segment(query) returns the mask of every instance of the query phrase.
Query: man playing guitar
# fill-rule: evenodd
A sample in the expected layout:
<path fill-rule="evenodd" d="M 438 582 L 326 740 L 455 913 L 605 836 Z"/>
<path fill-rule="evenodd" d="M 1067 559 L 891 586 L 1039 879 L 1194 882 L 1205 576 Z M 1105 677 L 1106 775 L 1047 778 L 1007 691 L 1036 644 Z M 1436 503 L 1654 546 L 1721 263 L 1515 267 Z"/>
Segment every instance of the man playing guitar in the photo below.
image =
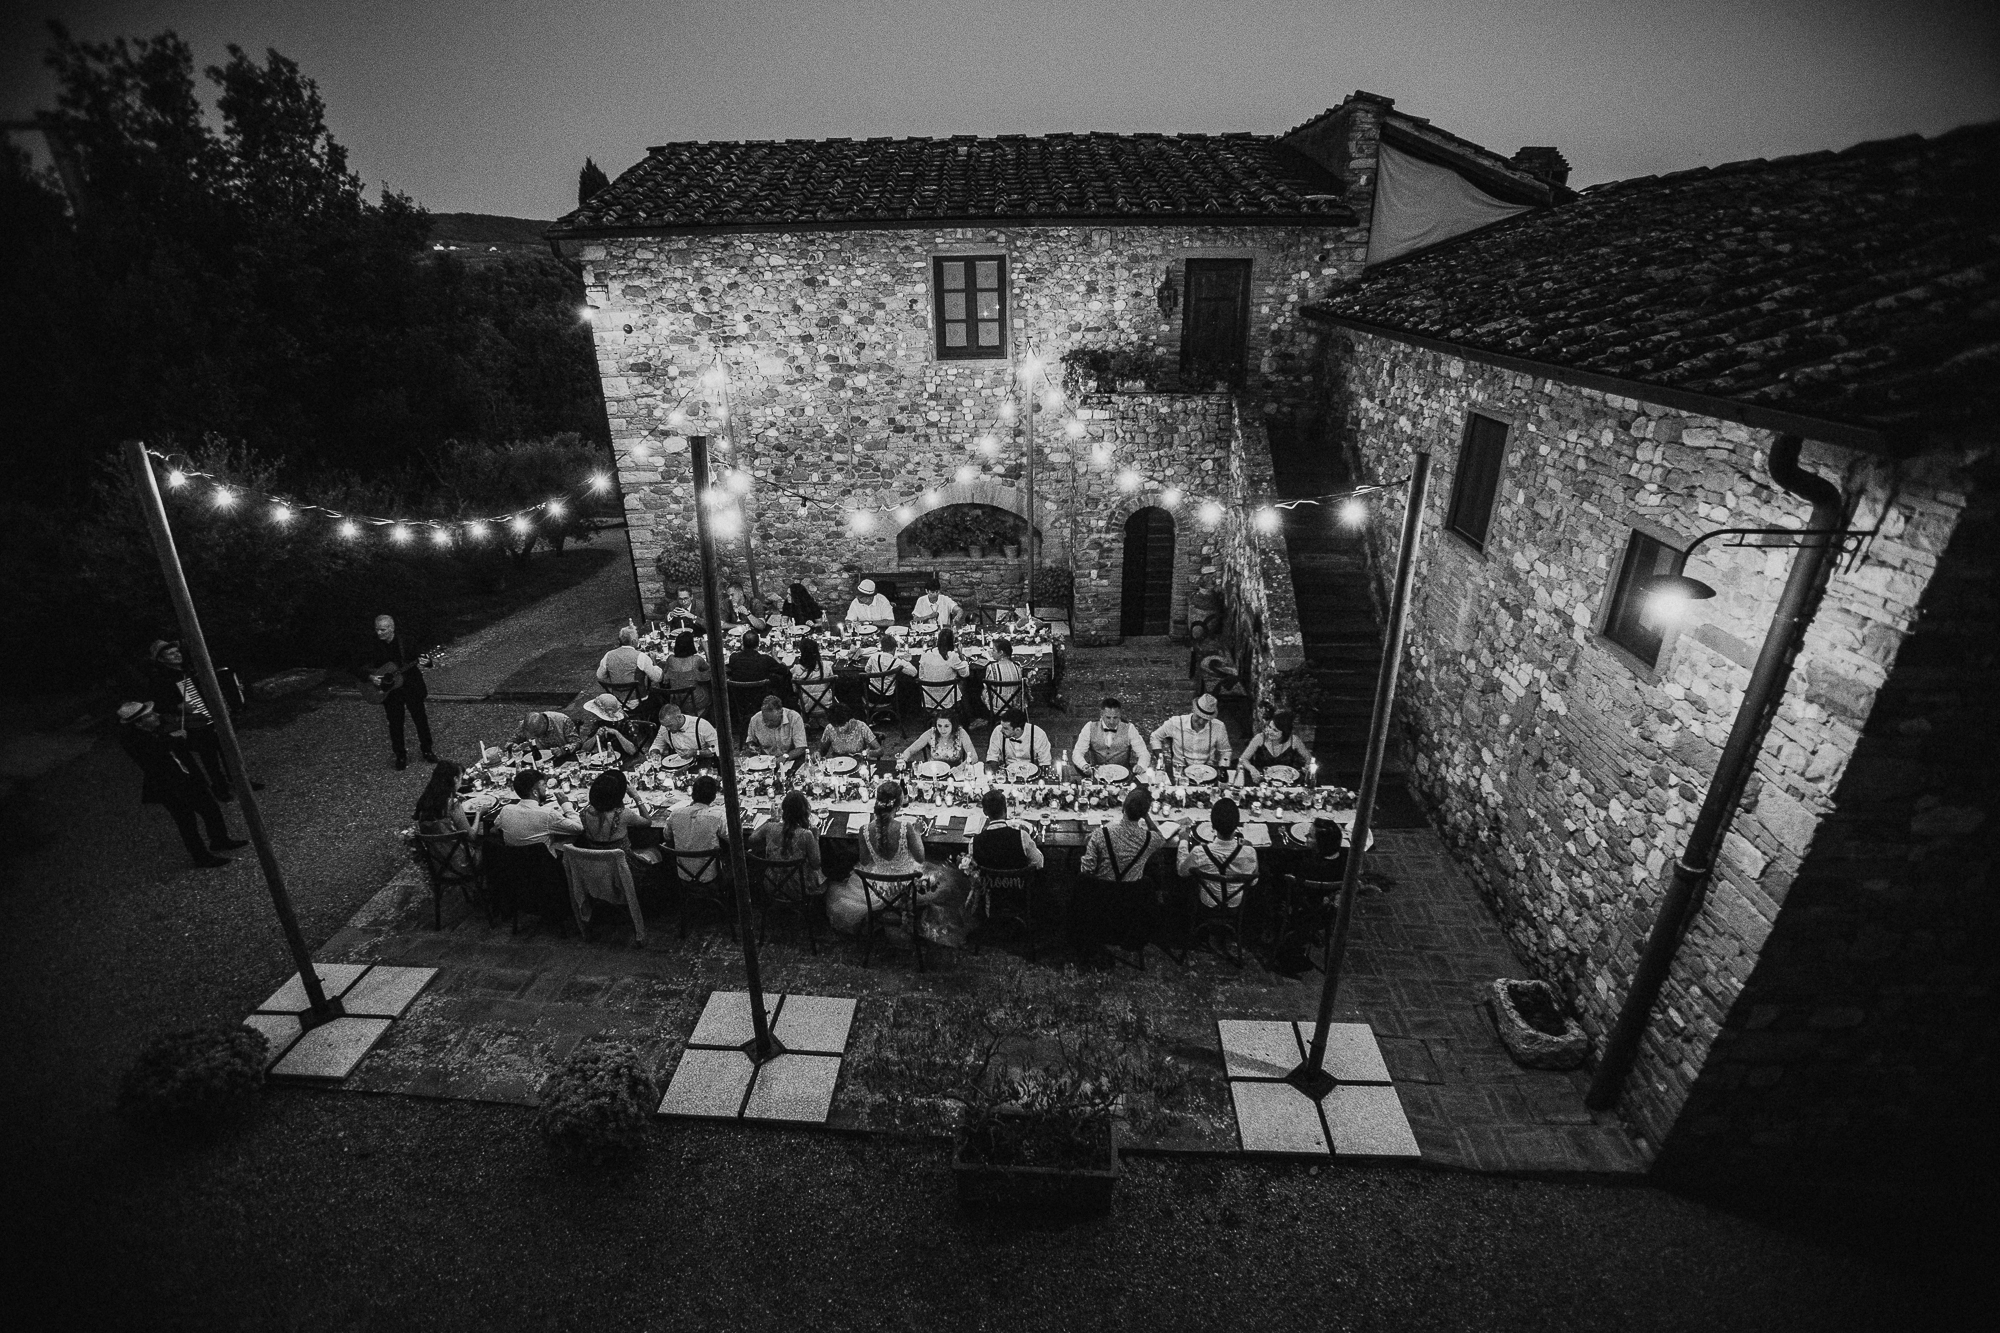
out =
<path fill-rule="evenodd" d="M 407 768 L 404 719 L 406 710 L 415 725 L 421 757 L 425 762 L 436 763 L 431 730 L 424 702 L 428 692 L 421 669 L 433 655 L 417 653 L 406 637 L 398 633 L 393 617 L 379 614 L 374 620 L 374 635 L 359 651 L 360 662 L 352 672 L 360 680 L 364 697 L 384 705 L 396 770 Z"/>

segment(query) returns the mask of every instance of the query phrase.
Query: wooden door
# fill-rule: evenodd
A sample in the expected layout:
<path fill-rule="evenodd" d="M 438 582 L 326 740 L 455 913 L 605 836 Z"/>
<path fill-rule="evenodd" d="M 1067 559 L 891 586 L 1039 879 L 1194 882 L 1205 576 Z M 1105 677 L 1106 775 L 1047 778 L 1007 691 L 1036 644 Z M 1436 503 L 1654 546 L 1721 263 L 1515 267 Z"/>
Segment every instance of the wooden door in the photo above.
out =
<path fill-rule="evenodd" d="M 1147 507 L 1132 513 L 1125 526 L 1120 633 L 1125 636 L 1155 636 L 1170 633 L 1175 536 L 1172 515 L 1160 507 Z"/>
<path fill-rule="evenodd" d="M 1204 376 L 1212 374 L 1239 384 L 1246 366 L 1251 266 L 1250 260 L 1192 259 L 1186 261 L 1186 295 L 1183 323 L 1181 356 L 1183 373 Z"/>

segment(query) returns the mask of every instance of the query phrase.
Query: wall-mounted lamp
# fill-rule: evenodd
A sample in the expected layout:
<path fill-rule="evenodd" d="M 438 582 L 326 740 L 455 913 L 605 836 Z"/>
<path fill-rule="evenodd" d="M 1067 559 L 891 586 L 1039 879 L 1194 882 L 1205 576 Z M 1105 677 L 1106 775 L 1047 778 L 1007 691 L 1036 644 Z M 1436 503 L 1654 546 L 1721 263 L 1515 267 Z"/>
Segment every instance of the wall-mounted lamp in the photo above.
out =
<path fill-rule="evenodd" d="M 1726 544 L 1732 547 L 1784 548 L 1804 545 L 1803 538 L 1820 537 L 1838 538 L 1841 551 L 1847 555 L 1858 551 L 1863 541 L 1878 530 L 1828 529 L 1795 529 L 1779 527 L 1716 530 L 1700 535 L 1681 553 L 1684 565 L 1700 545 L 1718 537 L 1737 538 Z M 1675 618 L 1690 602 L 1715 598 L 1717 591 L 1713 586 L 1683 573 L 1653 575 L 1639 581 L 1637 590 L 1645 601 L 1650 617 L 1657 622 Z M 1792 540 L 1753 542 L 1744 539 L 1753 537 L 1778 537 Z"/>
<path fill-rule="evenodd" d="M 1180 293 L 1171 268 L 1156 289 L 1156 299 L 1163 318 L 1169 320 L 1173 318 L 1178 308 Z"/>

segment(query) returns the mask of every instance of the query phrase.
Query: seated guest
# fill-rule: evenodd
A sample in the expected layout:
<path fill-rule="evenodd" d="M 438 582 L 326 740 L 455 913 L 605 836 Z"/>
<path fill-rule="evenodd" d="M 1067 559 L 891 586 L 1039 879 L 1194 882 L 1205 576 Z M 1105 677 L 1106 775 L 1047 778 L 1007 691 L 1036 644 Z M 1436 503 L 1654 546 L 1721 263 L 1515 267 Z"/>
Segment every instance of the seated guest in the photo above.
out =
<path fill-rule="evenodd" d="M 578 726 L 577 750 L 579 754 L 609 752 L 621 758 L 628 758 L 638 754 L 639 746 L 633 735 L 624 709 L 615 696 L 607 693 L 595 697 L 583 705 L 584 716 Z"/>
<path fill-rule="evenodd" d="M 971 843 L 972 860 L 981 868 L 999 871 L 1029 868 L 1040 869 L 1044 864 L 1043 852 L 1027 828 L 1015 825 L 1009 819 L 1009 806 L 1005 794 L 997 789 L 989 789 L 981 799 L 982 810 L 986 816 L 986 825 Z"/>
<path fill-rule="evenodd" d="M 955 946 L 965 942 L 967 923 L 964 907 L 970 886 L 967 877 L 957 867 L 929 859 L 917 823 L 897 815 L 904 802 L 901 784 L 887 779 L 877 787 L 874 813 L 858 838 L 859 867 L 880 874 L 923 873 L 913 890 L 927 910 L 921 928 L 925 940 Z M 868 917 L 868 892 L 857 874 L 829 886 L 826 902 L 827 919 L 834 929 L 850 934 L 860 930 Z M 887 923 L 893 935 L 902 923 L 892 920 Z"/>
<path fill-rule="evenodd" d="M 695 779 L 689 790 L 691 802 L 669 813 L 666 840 L 676 853 L 695 853 L 713 851 L 726 842 L 726 812 L 715 803 L 721 786 L 714 776 L 705 773 Z M 728 859 L 724 857 L 706 865 L 695 876 L 697 882 L 708 882 L 728 875 Z M 685 872 L 693 872 L 692 864 L 687 864 Z"/>
<path fill-rule="evenodd" d="M 664 691 L 681 696 L 685 711 L 699 712 L 708 706 L 711 675 L 710 665 L 705 655 L 697 650 L 694 632 L 683 630 L 675 636 L 670 654 L 661 663 Z"/>
<path fill-rule="evenodd" d="M 1204 694 L 1196 698 L 1189 713 L 1171 717 L 1151 734 L 1150 743 L 1153 750 L 1181 766 L 1193 763 L 1206 763 L 1221 772 L 1230 768 L 1230 747 L 1225 729 L 1219 719 L 1219 707 L 1214 695 Z"/>
<path fill-rule="evenodd" d="M 977 752 L 970 734 L 947 711 L 937 711 L 932 724 L 900 754 L 900 762 L 905 766 L 928 760 L 943 761 L 957 770 L 976 760 Z"/>
<path fill-rule="evenodd" d="M 1258 860 L 1255 848 L 1239 837 L 1240 813 L 1237 804 L 1227 796 L 1212 803 L 1209 820 L 1215 835 L 1206 844 L 1192 839 L 1180 849 L 1177 868 L 1184 877 L 1199 876 L 1202 904 L 1211 907 L 1223 906 L 1225 894 L 1230 907 L 1240 902 L 1244 886 L 1258 874 Z"/>
<path fill-rule="evenodd" d="M 680 586 L 675 592 L 673 600 L 664 609 L 663 621 L 669 630 L 687 630 L 697 634 L 705 634 L 705 628 L 696 610 L 690 589 Z"/>
<path fill-rule="evenodd" d="M 886 631 L 880 635 L 876 650 L 863 659 L 862 668 L 865 675 L 878 676 L 894 672 L 914 678 L 917 674 L 917 667 L 897 655 L 897 639 L 890 633 Z"/>
<path fill-rule="evenodd" d="M 955 626 L 963 619 L 963 610 L 956 601 L 941 592 L 941 580 L 934 574 L 926 583 L 924 592 L 915 602 L 911 616 L 911 625 L 916 626 Z"/>
<path fill-rule="evenodd" d="M 855 717 L 845 703 L 835 702 L 828 711 L 828 725 L 824 728 L 820 742 L 821 756 L 851 756 L 868 763 L 876 762 L 880 752 L 880 742 L 865 721 Z"/>
<path fill-rule="evenodd" d="M 1149 818 L 1152 800 L 1149 789 L 1136 785 L 1125 795 L 1118 818 L 1094 828 L 1086 839 L 1071 900 L 1069 924 L 1073 942 L 1086 962 L 1099 966 L 1106 959 L 1105 946 L 1115 943 L 1142 953 L 1150 933 L 1153 891 L 1146 882 L 1151 858 L 1167 844 Z"/>
<path fill-rule="evenodd" d="M 567 749 L 575 744 L 577 737 L 577 725 L 567 714 L 559 711 L 538 711 L 526 714 L 516 731 L 514 740 L 542 751 L 558 751 Z"/>
<path fill-rule="evenodd" d="M 759 630 L 767 628 L 759 603 L 747 593 L 741 580 L 731 580 L 725 592 L 722 616 L 725 625 L 740 625 Z"/>
<path fill-rule="evenodd" d="M 809 894 L 818 892 L 823 884 L 820 841 L 813 825 L 813 814 L 805 792 L 794 790 L 785 795 L 778 810 L 768 817 L 749 835 L 748 850 L 766 860 L 779 861 L 804 860 L 802 883 Z"/>
<path fill-rule="evenodd" d="M 1134 786 L 1124 798 L 1118 818 L 1094 829 L 1086 840 L 1078 871 L 1085 878 L 1134 883 L 1143 878 L 1150 857 L 1167 845 L 1150 819 L 1151 791 L 1143 786 Z"/>
<path fill-rule="evenodd" d="M 802 758 L 809 747 L 804 720 L 798 712 L 787 707 L 775 693 L 765 696 L 758 713 L 750 720 L 744 744 L 744 754 L 772 754 L 788 764 Z"/>
<path fill-rule="evenodd" d="M 1011 639 L 999 637 L 992 644 L 992 660 L 987 664 L 983 674 L 984 707 L 995 715 L 1025 698 L 1025 690 L 1014 690 L 1014 686 L 1025 679 L 1025 672 L 1013 655 L 1014 648 Z"/>
<path fill-rule="evenodd" d="M 1269 717 L 1262 728 L 1249 742 L 1238 759 L 1237 781 L 1243 785 L 1253 785 L 1261 780 L 1265 770 L 1274 764 L 1291 766 L 1304 773 L 1312 758 L 1302 741 L 1293 734 L 1294 716 L 1290 710 L 1278 710 Z"/>
<path fill-rule="evenodd" d="M 637 647 L 639 635 L 637 629 L 629 625 L 618 630 L 618 644 L 601 658 L 594 676 L 603 690 L 633 702 L 645 694 L 647 686 L 660 684 L 664 673 L 649 656 Z"/>
<path fill-rule="evenodd" d="M 1273 859 L 1279 863 L 1275 868 L 1309 881 L 1330 885 L 1339 883 L 1345 874 L 1347 858 L 1346 839 L 1341 823 L 1321 815 L 1312 821 L 1311 842 L 1308 847 L 1293 849 L 1273 849 Z"/>
<path fill-rule="evenodd" d="M 588 848 L 622 848 L 644 864 L 656 864 L 661 858 L 650 846 L 635 848 L 632 833 L 640 830 L 642 842 L 651 842 L 651 812 L 640 798 L 630 792 L 627 776 L 621 771 L 612 768 L 598 775 L 589 787 L 588 804 L 577 814 L 581 832 L 575 845 Z M 633 804 L 626 804 L 629 795 Z"/>
<path fill-rule="evenodd" d="M 847 610 L 845 619 L 850 622 L 886 625 L 894 622 L 894 609 L 889 600 L 878 593 L 874 581 L 864 578 L 857 584 L 856 593 Z"/>
<path fill-rule="evenodd" d="M 434 767 L 427 783 L 417 802 L 414 813 L 416 830 L 422 834 L 443 834 L 473 831 L 473 823 L 465 811 L 457 789 L 464 771 L 462 766 L 450 760 L 440 760 Z"/>
<path fill-rule="evenodd" d="M 740 648 L 729 656 L 727 663 L 727 675 L 729 680 L 740 683 L 761 682 L 778 692 L 781 699 L 789 696 L 791 677 L 790 671 L 773 657 L 763 651 L 759 634 L 754 629 L 743 634 Z"/>
<path fill-rule="evenodd" d="M 1114 696 L 1102 700 L 1098 719 L 1081 730 L 1070 755 L 1071 765 L 1080 776 L 1089 777 L 1103 764 L 1117 764 L 1126 767 L 1134 774 L 1148 772 L 1151 767 L 1151 757 L 1145 740 L 1138 727 L 1122 718 L 1122 701 Z"/>
<path fill-rule="evenodd" d="M 947 626 L 939 628 L 935 645 L 922 652 L 916 672 L 925 711 L 951 710 L 957 707 L 960 695 L 960 682 L 969 675 L 970 666 L 957 651 L 956 637 L 952 629 Z"/>
<path fill-rule="evenodd" d="M 1002 766 L 1020 760 L 1032 762 L 1039 769 L 1046 769 L 1054 763 L 1049 737 L 1043 729 L 1030 723 L 1024 710 L 1012 707 L 1005 712 L 991 733 L 986 754 L 986 763 L 991 766 Z"/>
<path fill-rule="evenodd" d="M 649 754 L 713 760 L 718 754 L 718 737 L 715 727 L 705 719 L 685 712 L 677 702 L 669 701 L 662 706 L 659 717 L 659 728 L 649 748 Z"/>
<path fill-rule="evenodd" d="M 786 598 L 780 610 L 780 615 L 791 624 L 801 626 L 817 626 L 825 621 L 825 613 L 802 582 L 793 582 L 789 586 Z"/>
<path fill-rule="evenodd" d="M 795 698 L 802 710 L 815 710 L 828 704 L 832 698 L 835 673 L 831 663 L 827 662 L 816 639 L 808 635 L 798 642 L 797 659 L 790 671 Z"/>
<path fill-rule="evenodd" d="M 555 837 L 576 837 L 582 832 L 581 823 L 574 817 L 563 814 L 556 806 L 545 803 L 547 775 L 536 769 L 523 769 L 514 776 L 512 786 L 519 800 L 501 808 L 494 818 L 493 826 L 508 846 L 521 847 L 540 844 L 546 847 Z"/>

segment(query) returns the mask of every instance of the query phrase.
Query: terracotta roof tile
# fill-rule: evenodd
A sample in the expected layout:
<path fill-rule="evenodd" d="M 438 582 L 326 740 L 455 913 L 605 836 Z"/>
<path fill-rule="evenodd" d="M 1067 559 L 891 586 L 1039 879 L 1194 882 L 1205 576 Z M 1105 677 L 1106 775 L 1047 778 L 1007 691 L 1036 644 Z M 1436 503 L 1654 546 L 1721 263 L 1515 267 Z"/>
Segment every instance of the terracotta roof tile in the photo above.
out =
<path fill-rule="evenodd" d="M 1992 434 L 2000 405 L 2000 123 L 1923 139 L 1912 136 L 1784 159 L 1750 161 L 1601 185 L 1565 206 L 1531 212 L 1384 265 L 1330 294 L 1317 311 L 1468 347 L 1898 434 L 1936 430 Z"/>
<path fill-rule="evenodd" d="M 1354 219 L 1340 182 L 1323 167 L 1271 135 L 1087 134 L 1021 136 L 668 144 L 659 147 L 551 230 L 555 235 L 727 226 L 893 223 L 924 219 L 1022 218 L 1131 220 L 1208 217 L 1350 225 Z"/>

